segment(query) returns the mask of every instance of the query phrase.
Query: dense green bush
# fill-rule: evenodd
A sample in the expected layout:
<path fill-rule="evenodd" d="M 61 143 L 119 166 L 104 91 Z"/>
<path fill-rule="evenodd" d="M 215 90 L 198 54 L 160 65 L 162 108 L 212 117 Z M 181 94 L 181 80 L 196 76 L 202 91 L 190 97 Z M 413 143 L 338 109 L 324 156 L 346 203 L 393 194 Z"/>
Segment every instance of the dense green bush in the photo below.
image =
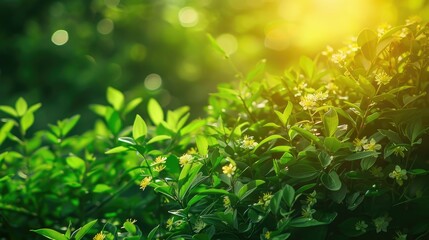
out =
<path fill-rule="evenodd" d="M 14 108 L 4 106 L 0 109 L 12 116 L 1 128 L 0 141 L 2 145 L 0 182 L 2 215 L 2 233 L 12 239 L 20 239 L 16 229 L 32 229 L 48 226 L 53 229 L 42 228 L 33 231 L 52 239 L 81 239 L 87 234 L 94 239 L 291 239 L 426 239 L 429 234 L 428 180 L 429 164 L 428 157 L 429 101 L 427 94 L 429 81 L 429 25 L 410 19 L 405 25 L 362 31 L 355 40 L 342 49 L 328 49 L 314 59 L 302 57 L 298 65 L 286 70 L 281 77 L 264 72 L 265 60 L 246 75 L 237 72 L 239 79 L 236 84 L 219 86 L 218 92 L 209 96 L 208 118 L 189 121 L 188 107 L 165 112 L 154 99 L 148 102 L 146 122 L 139 114 L 128 128 L 125 117 L 142 99 L 137 99 L 125 104 L 124 97 L 118 90 L 108 88 L 107 99 L 111 106 L 94 105 L 90 107 L 104 120 L 96 123 L 94 130 L 75 136 L 68 137 L 79 116 L 64 120 L 30 136 L 26 133 L 34 119 L 34 113 L 40 105 L 29 106 L 20 98 Z M 124 222 L 120 230 L 118 221 Z M 61 228 L 69 222 L 69 228 Z"/>

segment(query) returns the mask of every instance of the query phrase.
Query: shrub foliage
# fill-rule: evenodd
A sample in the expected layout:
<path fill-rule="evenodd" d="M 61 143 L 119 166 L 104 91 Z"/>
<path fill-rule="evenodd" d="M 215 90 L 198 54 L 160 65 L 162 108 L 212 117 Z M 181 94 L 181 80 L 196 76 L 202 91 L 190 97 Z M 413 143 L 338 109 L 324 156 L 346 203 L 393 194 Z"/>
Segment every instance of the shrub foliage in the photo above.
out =
<path fill-rule="evenodd" d="M 429 234 L 428 180 L 429 164 L 428 158 L 429 100 L 427 94 L 429 82 L 429 25 L 409 19 L 406 24 L 396 27 L 384 26 L 375 31 L 364 30 L 344 48 L 335 50 L 329 47 L 314 59 L 302 57 L 297 65 L 288 69 L 280 76 L 265 73 L 265 61 L 261 61 L 246 75 L 238 73 L 239 82 L 219 86 L 218 92 L 210 95 L 207 118 L 189 121 L 189 107 L 166 111 L 153 99 L 147 100 L 147 112 L 134 118 L 134 122 L 128 124 L 127 117 L 143 99 L 127 101 L 122 93 L 112 87 L 107 90 L 107 105 L 93 105 L 89 107 L 100 117 L 93 129 L 73 136 L 73 127 L 80 121 L 77 115 L 48 125 L 48 129 L 28 133 L 41 104 L 29 106 L 23 98 L 18 99 L 14 107 L 0 105 L 0 109 L 8 115 L 1 128 L 0 181 L 1 232 L 12 239 L 24 236 L 36 237 L 34 233 L 11 233 L 17 229 L 39 229 L 31 231 L 52 239 L 266 239 L 425 239 Z"/>

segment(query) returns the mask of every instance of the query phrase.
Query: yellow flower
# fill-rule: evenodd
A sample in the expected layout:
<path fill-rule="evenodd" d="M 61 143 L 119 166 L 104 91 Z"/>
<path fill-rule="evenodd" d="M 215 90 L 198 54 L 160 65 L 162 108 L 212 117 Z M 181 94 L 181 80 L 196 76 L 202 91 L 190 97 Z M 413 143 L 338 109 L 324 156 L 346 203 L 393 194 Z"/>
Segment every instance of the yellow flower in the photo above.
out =
<path fill-rule="evenodd" d="M 105 235 L 101 232 L 99 233 L 98 233 L 94 236 L 93 240 L 104 240 L 105 239 Z"/>
<path fill-rule="evenodd" d="M 347 55 L 344 51 L 340 50 L 336 53 L 331 55 L 331 61 L 336 64 L 339 64 L 340 67 L 344 65 L 343 64 L 345 61 L 347 57 Z"/>
<path fill-rule="evenodd" d="M 187 164 L 188 164 L 192 163 L 193 157 L 193 156 L 189 154 L 185 154 L 183 155 L 179 158 L 179 162 L 181 166 L 182 167 L 183 167 Z"/>
<path fill-rule="evenodd" d="M 267 233 L 266 231 L 264 235 L 265 239 L 270 239 L 271 235 L 271 231 L 267 231 Z"/>
<path fill-rule="evenodd" d="M 236 170 L 236 166 L 234 164 L 230 163 L 229 164 L 222 167 L 223 173 L 227 175 L 229 177 L 233 176 L 234 175 Z"/>
<path fill-rule="evenodd" d="M 353 151 L 362 151 L 363 149 L 363 147 L 368 141 L 365 136 L 361 139 L 355 138 L 355 141 L 354 139 L 353 143 L 355 146 L 355 150 Z"/>
<path fill-rule="evenodd" d="M 315 95 L 311 94 L 308 94 L 303 97 L 301 97 L 301 101 L 299 103 L 303 108 L 305 110 L 312 110 L 316 108 L 317 106 L 317 99 Z"/>
<path fill-rule="evenodd" d="M 249 136 L 245 135 L 243 139 L 242 141 L 241 139 L 241 144 L 240 146 L 241 148 L 250 150 L 255 148 L 258 144 L 257 142 L 253 140 L 253 136 Z"/>
<path fill-rule="evenodd" d="M 153 171 L 160 172 L 164 170 L 166 166 L 163 164 L 161 164 L 156 166 L 152 169 L 155 170 Z"/>
<path fill-rule="evenodd" d="M 145 178 L 141 180 L 140 185 L 140 189 L 145 190 L 145 189 L 150 183 L 152 179 L 152 178 L 150 175 L 149 177 L 145 177 Z"/>
<path fill-rule="evenodd" d="M 368 226 L 365 221 L 358 221 L 355 225 L 355 230 L 357 231 L 366 232 L 366 230 Z"/>
<path fill-rule="evenodd" d="M 377 73 L 375 77 L 375 82 L 376 80 L 377 85 L 385 85 L 389 83 L 391 81 L 392 77 L 388 75 L 383 71 L 384 72 L 378 73 Z"/>
<path fill-rule="evenodd" d="M 229 208 L 231 207 L 231 202 L 228 196 L 224 196 L 223 200 L 224 206 L 224 207 L 228 209 Z"/>
<path fill-rule="evenodd" d="M 173 218 L 169 218 L 166 223 L 166 228 L 170 231 L 173 229 L 174 225 L 174 220 Z"/>
<path fill-rule="evenodd" d="M 395 179 L 398 184 L 398 185 L 402 186 L 403 184 L 403 180 L 407 180 L 408 178 L 406 174 L 407 174 L 407 171 L 405 169 L 401 169 L 401 167 L 397 165 L 396 164 L 395 170 L 389 174 L 389 177 Z"/>
<path fill-rule="evenodd" d="M 376 144 L 376 141 L 372 138 L 369 143 L 368 143 L 364 145 L 363 144 L 363 149 L 367 151 L 376 151 L 381 149 L 381 145 L 380 144 Z"/>
<path fill-rule="evenodd" d="M 152 166 L 163 164 L 167 163 L 166 162 L 166 159 L 168 158 L 164 157 L 158 156 L 155 160 L 151 165 Z"/>
<path fill-rule="evenodd" d="M 382 231 L 385 232 L 387 232 L 387 227 L 389 226 L 389 222 L 393 219 L 385 215 L 385 217 L 379 217 L 375 219 L 373 219 L 373 222 L 376 228 L 376 232 L 378 233 Z"/>

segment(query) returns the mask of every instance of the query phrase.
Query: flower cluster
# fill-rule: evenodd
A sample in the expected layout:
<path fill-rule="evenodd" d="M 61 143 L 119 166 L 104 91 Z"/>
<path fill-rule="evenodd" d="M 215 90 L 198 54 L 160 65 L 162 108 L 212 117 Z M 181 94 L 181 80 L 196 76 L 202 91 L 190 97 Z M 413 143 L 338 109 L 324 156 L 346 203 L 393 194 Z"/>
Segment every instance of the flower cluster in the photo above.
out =
<path fill-rule="evenodd" d="M 301 97 L 301 99 L 299 103 L 305 111 L 306 110 L 314 110 L 318 107 L 320 106 L 320 102 L 325 100 L 328 98 L 328 94 L 327 92 L 323 92 L 319 91 L 313 94 L 306 94 L 306 95 Z"/>
<path fill-rule="evenodd" d="M 365 221 L 358 221 L 355 225 L 355 230 L 357 231 L 366 232 L 366 230 L 368 226 Z"/>
<path fill-rule="evenodd" d="M 159 172 L 160 172 L 165 169 L 166 165 L 165 166 L 166 160 L 168 158 L 164 157 L 158 156 L 155 160 L 151 165 L 152 166 L 154 171 Z"/>
<path fill-rule="evenodd" d="M 361 139 L 357 138 L 353 141 L 353 143 L 355 147 L 354 151 L 356 151 L 356 152 L 364 150 L 365 151 L 376 151 L 381 149 L 381 145 L 377 143 L 375 139 L 371 138 L 372 139 L 368 141 L 368 140 L 365 136 Z"/>
<path fill-rule="evenodd" d="M 264 207 L 268 207 L 270 203 L 270 201 L 273 196 L 271 192 L 266 192 L 268 193 L 263 193 L 263 194 L 259 199 L 259 201 L 254 205 L 260 205 Z"/>
<path fill-rule="evenodd" d="M 246 150 L 251 150 L 255 148 L 258 144 L 253 138 L 253 136 L 248 136 L 246 134 L 242 140 L 240 140 L 240 147 Z"/>
<path fill-rule="evenodd" d="M 227 175 L 228 177 L 232 177 L 235 173 L 236 169 L 236 165 L 234 163 L 230 163 L 228 164 L 223 166 L 222 169 L 223 173 Z"/>
<path fill-rule="evenodd" d="M 378 86 L 379 85 L 387 85 L 392 79 L 392 77 L 388 75 L 387 74 L 387 73 L 383 71 L 381 72 L 376 74 L 375 76 L 375 80 Z"/>
<path fill-rule="evenodd" d="M 149 185 L 152 180 L 152 178 L 153 177 L 149 176 L 141 180 L 140 185 L 140 189 L 145 190 L 145 188 Z"/>
<path fill-rule="evenodd" d="M 395 170 L 390 173 L 389 176 L 391 178 L 395 179 L 398 185 L 402 186 L 403 185 L 403 181 L 408 179 L 407 175 L 407 171 L 405 169 L 401 169 L 401 167 L 397 165 L 395 166 Z"/>
<path fill-rule="evenodd" d="M 187 154 L 183 154 L 179 159 L 179 163 L 181 167 L 183 167 L 188 164 L 191 164 L 193 161 L 194 157 L 192 155 L 185 153 Z"/>
<path fill-rule="evenodd" d="M 376 230 L 377 233 L 382 232 L 387 232 L 387 227 L 388 227 L 390 222 L 392 219 L 392 218 L 387 216 L 383 216 L 381 217 L 380 217 L 373 219 L 373 222 L 375 226 Z"/>

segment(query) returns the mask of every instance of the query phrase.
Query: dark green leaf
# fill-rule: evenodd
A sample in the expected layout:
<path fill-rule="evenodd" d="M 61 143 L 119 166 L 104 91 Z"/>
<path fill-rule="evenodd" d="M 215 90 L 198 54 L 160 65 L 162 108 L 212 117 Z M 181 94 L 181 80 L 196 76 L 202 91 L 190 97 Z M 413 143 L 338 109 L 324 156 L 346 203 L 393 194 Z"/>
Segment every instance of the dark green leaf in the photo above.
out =
<path fill-rule="evenodd" d="M 321 181 L 324 186 L 328 189 L 332 191 L 338 191 L 341 187 L 342 184 L 337 173 L 335 171 L 331 171 L 329 174 L 323 173 L 322 173 L 321 177 Z"/>
<path fill-rule="evenodd" d="M 374 151 L 364 151 L 362 152 L 356 152 L 351 154 L 345 158 L 345 160 L 352 161 L 362 159 L 368 157 L 377 157 L 379 153 Z"/>
<path fill-rule="evenodd" d="M 94 220 L 86 224 L 82 227 L 80 228 L 76 234 L 75 239 L 78 240 L 82 239 L 92 227 L 97 221 L 98 220 Z"/>

